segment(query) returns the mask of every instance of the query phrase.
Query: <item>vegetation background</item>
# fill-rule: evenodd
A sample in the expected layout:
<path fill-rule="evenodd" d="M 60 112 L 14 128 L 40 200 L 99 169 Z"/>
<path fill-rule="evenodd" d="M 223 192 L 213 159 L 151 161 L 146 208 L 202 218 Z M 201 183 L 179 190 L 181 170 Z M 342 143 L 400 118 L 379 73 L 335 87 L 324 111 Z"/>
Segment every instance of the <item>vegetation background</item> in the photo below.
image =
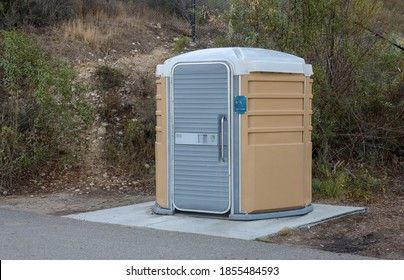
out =
<path fill-rule="evenodd" d="M 313 131 L 314 175 L 314 190 L 317 197 L 334 197 L 345 195 L 370 199 L 376 188 L 384 188 L 386 182 L 380 179 L 387 178 L 389 174 L 403 172 L 404 132 L 403 128 L 404 110 L 403 35 L 395 16 L 386 8 L 387 2 L 362 0 L 348 1 L 325 1 L 317 0 L 295 1 L 251 1 L 237 0 L 232 2 L 231 10 L 227 15 L 230 31 L 222 41 L 222 45 L 236 45 L 260 47 L 279 50 L 300 56 L 313 65 L 315 73 Z M 403 8 L 396 1 L 397 7 Z"/>
<path fill-rule="evenodd" d="M 347 196 L 371 199 L 374 193 L 386 191 L 386 185 L 403 191 L 404 185 L 399 174 L 403 174 L 404 138 L 404 107 L 403 38 L 403 3 L 394 0 L 384 1 L 356 0 L 352 1 L 328 0 L 285 1 L 275 0 L 238 0 L 220 1 L 197 1 L 196 18 L 198 29 L 198 43 L 194 48 L 207 47 L 206 34 L 214 41 L 213 46 L 238 46 L 261 47 L 283 51 L 302 57 L 314 66 L 314 116 L 313 120 L 314 188 L 316 197 L 334 197 Z M 1 189 L 7 189 L 16 182 L 34 176 L 46 167 L 73 159 L 73 152 L 84 142 L 74 143 L 79 133 L 85 131 L 92 120 L 90 106 L 82 95 L 86 86 L 78 82 L 71 67 L 46 54 L 27 36 L 22 34 L 27 26 L 39 29 L 48 26 L 58 26 L 66 38 L 85 42 L 95 53 L 108 54 L 121 27 L 136 28 L 140 20 L 159 20 L 184 35 L 176 38 L 174 53 L 178 53 L 190 45 L 189 26 L 192 1 L 180 0 L 167 1 L 155 0 L 124 1 L 80 0 L 57 1 L 53 0 L 1 0 L 0 5 L 0 26 L 3 30 L 0 38 L 1 118 L 0 159 Z M 154 87 L 153 76 L 150 70 L 140 73 L 129 91 L 136 92 L 136 106 L 129 115 L 125 113 L 116 90 L 129 81 L 123 72 L 103 64 L 96 70 L 93 86 L 101 88 L 105 95 L 101 116 L 108 125 L 114 117 L 137 118 L 138 123 L 124 122 L 120 128 L 109 126 L 103 149 L 108 160 L 127 170 L 134 176 L 144 176 L 146 166 L 153 166 L 154 124 Z M 120 130 L 123 137 L 115 137 Z"/>

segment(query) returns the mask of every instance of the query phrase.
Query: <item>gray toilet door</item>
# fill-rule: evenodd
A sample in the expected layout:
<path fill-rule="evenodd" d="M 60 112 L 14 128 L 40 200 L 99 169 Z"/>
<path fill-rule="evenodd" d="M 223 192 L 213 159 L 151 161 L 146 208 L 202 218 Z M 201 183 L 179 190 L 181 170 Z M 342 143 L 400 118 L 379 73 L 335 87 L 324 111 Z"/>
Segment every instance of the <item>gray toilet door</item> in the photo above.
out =
<path fill-rule="evenodd" d="M 229 126 L 229 121 L 230 73 L 229 69 L 224 63 L 203 63 L 199 64 L 180 64 L 174 68 L 172 78 L 173 88 L 172 100 L 173 126 L 172 130 L 173 158 L 171 169 L 173 179 L 174 205 L 178 210 L 214 213 L 226 213 L 230 208 L 229 142 L 228 132 Z"/>

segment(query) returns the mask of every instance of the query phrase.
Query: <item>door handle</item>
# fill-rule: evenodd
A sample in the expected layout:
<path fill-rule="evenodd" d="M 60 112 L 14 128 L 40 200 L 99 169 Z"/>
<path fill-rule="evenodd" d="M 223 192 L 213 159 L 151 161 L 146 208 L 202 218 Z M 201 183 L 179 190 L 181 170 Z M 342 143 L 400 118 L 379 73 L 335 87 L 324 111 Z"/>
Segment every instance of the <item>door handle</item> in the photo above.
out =
<path fill-rule="evenodd" d="M 225 115 L 221 115 L 219 116 L 220 120 L 220 160 L 221 162 L 225 162 L 224 151 L 224 123 L 226 119 L 226 117 Z"/>

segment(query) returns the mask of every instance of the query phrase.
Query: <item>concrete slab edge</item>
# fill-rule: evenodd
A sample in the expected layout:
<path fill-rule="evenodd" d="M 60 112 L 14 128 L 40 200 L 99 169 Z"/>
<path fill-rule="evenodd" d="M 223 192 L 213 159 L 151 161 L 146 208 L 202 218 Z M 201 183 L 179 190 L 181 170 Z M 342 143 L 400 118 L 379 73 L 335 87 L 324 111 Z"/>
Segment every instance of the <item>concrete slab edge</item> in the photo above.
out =
<path fill-rule="evenodd" d="M 283 218 L 285 217 L 298 216 L 304 215 L 308 213 L 313 211 L 313 205 L 310 204 L 301 209 L 297 209 L 282 211 L 265 213 L 253 214 L 231 214 L 229 215 L 229 219 L 233 220 L 244 221 L 250 221 L 266 219 Z"/>
<path fill-rule="evenodd" d="M 352 210 L 348 212 L 341 213 L 341 214 L 329 217 L 313 222 L 301 225 L 295 228 L 307 227 L 310 226 L 314 226 L 325 222 L 338 219 L 342 217 L 353 215 L 353 214 L 364 213 L 368 210 L 367 209 L 366 207 L 359 207 L 357 208 Z"/>

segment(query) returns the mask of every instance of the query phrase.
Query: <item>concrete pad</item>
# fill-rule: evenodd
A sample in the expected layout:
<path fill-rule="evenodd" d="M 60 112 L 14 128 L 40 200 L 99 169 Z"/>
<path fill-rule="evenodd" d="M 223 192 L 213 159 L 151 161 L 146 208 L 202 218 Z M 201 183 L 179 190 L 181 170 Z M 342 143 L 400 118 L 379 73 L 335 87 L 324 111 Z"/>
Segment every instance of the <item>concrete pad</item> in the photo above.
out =
<path fill-rule="evenodd" d="M 77 214 L 69 215 L 65 217 L 81 220 L 104 223 L 116 224 L 128 226 L 149 228 L 162 230 L 182 232 L 249 240 L 253 240 L 259 237 L 274 234 L 286 227 L 291 228 L 295 228 L 317 224 L 324 221 L 355 213 L 364 212 L 366 208 L 360 207 L 353 207 L 317 204 L 313 204 L 315 210 L 302 216 L 251 221 L 236 221 L 216 218 L 199 215 L 190 215 L 181 213 L 173 215 L 157 215 L 152 213 L 153 202 L 138 204 Z"/>

